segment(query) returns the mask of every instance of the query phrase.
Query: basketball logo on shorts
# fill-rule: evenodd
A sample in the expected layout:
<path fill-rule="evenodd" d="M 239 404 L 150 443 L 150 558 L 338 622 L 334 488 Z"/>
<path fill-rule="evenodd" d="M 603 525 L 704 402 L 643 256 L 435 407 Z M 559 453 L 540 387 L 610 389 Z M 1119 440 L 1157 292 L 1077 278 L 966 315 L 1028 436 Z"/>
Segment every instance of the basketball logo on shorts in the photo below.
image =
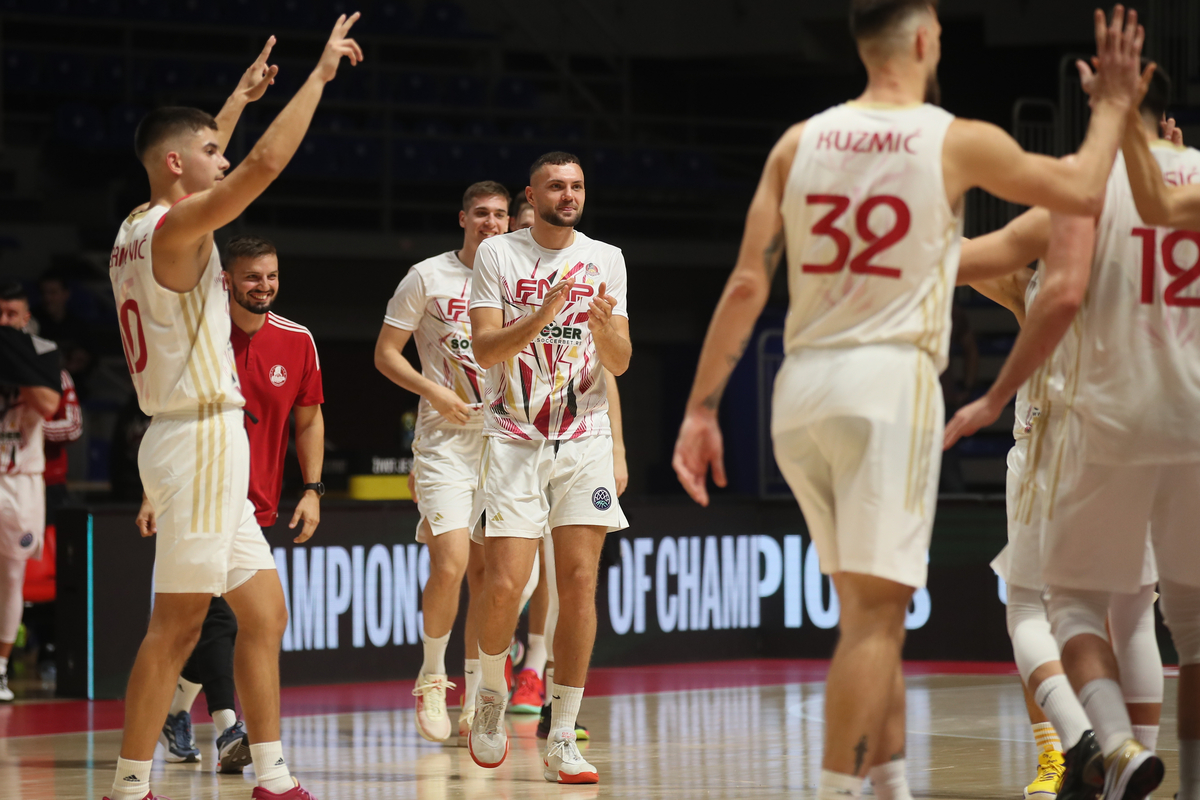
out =
<path fill-rule="evenodd" d="M 607 489 L 602 487 L 596 489 L 592 496 L 592 501 L 595 508 L 601 511 L 606 511 L 611 507 L 612 499 L 611 495 Z"/>
<path fill-rule="evenodd" d="M 27 548 L 31 546 L 34 540 L 34 535 L 30 532 L 25 532 L 19 540 L 19 543 L 22 548 Z"/>
<path fill-rule="evenodd" d="M 270 380 L 274 386 L 279 387 L 283 386 L 287 379 L 287 373 L 285 368 L 281 365 L 277 364 L 272 367 L 269 374 Z"/>

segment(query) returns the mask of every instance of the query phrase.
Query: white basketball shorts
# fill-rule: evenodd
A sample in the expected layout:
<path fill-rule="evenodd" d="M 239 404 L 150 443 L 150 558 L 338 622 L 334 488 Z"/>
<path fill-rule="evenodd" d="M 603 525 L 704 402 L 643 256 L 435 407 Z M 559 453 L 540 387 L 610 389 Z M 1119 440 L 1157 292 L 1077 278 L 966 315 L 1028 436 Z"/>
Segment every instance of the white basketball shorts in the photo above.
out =
<path fill-rule="evenodd" d="M 422 523 L 428 521 L 431 532 L 436 536 L 449 531 L 470 528 L 475 521 L 470 516 L 476 505 L 476 496 L 479 491 L 481 462 L 484 440 L 481 428 L 460 428 L 438 427 L 419 433 L 413 441 L 414 463 L 413 467 L 418 509 L 421 515 L 417 528 L 417 542 L 425 542 Z"/>
<path fill-rule="evenodd" d="M 1103 464 L 1088 461 L 1085 437 L 1077 416 L 1067 420 L 1061 446 L 1060 464 L 1050 473 L 1046 497 L 1047 509 L 1042 538 L 1043 576 L 1047 585 L 1081 590 L 1133 593 L 1157 577 L 1200 588 L 1200 539 L 1195 534 L 1196 520 L 1200 518 L 1200 463 L 1148 464 Z M 1148 525 L 1153 551 L 1145 546 Z"/>
<path fill-rule="evenodd" d="M 28 474 L 14 473 L 0 475 L 0 557 L 16 560 L 40 559 L 44 540 L 45 520 L 45 490 L 42 474 Z"/>
<path fill-rule="evenodd" d="M 210 405 L 192 411 L 155 416 L 143 439 L 138 458 L 143 487 L 154 510 L 157 524 L 156 544 L 155 591 L 162 593 L 208 593 L 219 596 L 232 589 L 230 573 L 236 573 L 232 581 L 238 585 L 255 571 L 276 569 L 271 551 L 256 520 L 248 494 L 250 458 L 242 408 Z"/>
<path fill-rule="evenodd" d="M 849 348 L 810 349 L 787 356 L 776 378 L 773 400 L 772 431 L 776 461 L 797 499 L 818 552 L 822 573 L 853 572 L 871 575 L 914 587 L 924 587 L 927 575 L 927 556 L 936 504 L 944 424 L 944 405 L 935 365 L 926 352 L 906 345 L 872 345 Z"/>
<path fill-rule="evenodd" d="M 1041 560 L 1041 542 L 1043 518 L 1043 481 L 1047 471 L 1044 465 L 1052 460 L 1051 453 L 1059 430 L 1062 412 L 1055 408 L 1052 416 L 1048 407 L 1033 418 L 1029 435 L 1016 441 L 1007 456 L 1006 497 L 1007 529 L 1008 543 L 991 563 L 993 570 L 1008 584 L 1039 591 L 1044 588 Z"/>
<path fill-rule="evenodd" d="M 561 441 L 528 441 L 491 437 L 485 438 L 482 477 L 482 505 L 486 518 L 483 535 L 541 539 L 547 530 L 566 525 L 602 526 L 609 533 L 627 528 L 628 524 L 618 501 L 613 470 L 612 439 L 605 434 Z M 472 536 L 481 543 L 483 537 L 477 527 Z"/>

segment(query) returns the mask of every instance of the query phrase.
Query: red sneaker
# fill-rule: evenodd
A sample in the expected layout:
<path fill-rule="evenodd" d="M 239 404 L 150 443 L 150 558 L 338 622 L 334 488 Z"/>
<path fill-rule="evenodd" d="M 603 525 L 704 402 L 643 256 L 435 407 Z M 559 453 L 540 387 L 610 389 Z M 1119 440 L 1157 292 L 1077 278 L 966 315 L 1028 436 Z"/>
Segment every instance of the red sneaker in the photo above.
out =
<path fill-rule="evenodd" d="M 293 777 L 296 785 L 290 790 L 283 793 L 274 793 L 256 785 L 251 796 L 252 800 L 318 800 L 309 791 L 300 786 L 299 782 Z"/>
<path fill-rule="evenodd" d="M 520 672 L 517 679 L 510 706 L 512 712 L 518 714 L 540 714 L 544 698 L 544 683 L 535 670 L 531 669 L 525 669 Z"/>

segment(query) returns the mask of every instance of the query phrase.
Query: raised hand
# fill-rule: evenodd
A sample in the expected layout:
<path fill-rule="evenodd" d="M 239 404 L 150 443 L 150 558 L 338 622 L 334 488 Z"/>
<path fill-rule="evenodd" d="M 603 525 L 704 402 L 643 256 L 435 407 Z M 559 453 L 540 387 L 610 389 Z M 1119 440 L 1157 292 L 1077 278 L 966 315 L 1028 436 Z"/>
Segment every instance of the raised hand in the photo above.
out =
<path fill-rule="evenodd" d="M 341 15 L 334 27 L 313 75 L 325 82 L 331 81 L 336 75 L 339 63 L 342 57 L 348 58 L 353 67 L 364 60 L 363 52 L 355 40 L 347 38 L 349 31 L 361 16 L 359 11 L 349 16 Z"/>
<path fill-rule="evenodd" d="M 276 37 L 272 35 L 267 41 L 261 53 L 245 72 L 241 78 L 234 92 L 239 95 L 247 102 L 257 101 L 263 96 L 269 85 L 273 84 L 279 69 L 277 65 L 267 65 L 268 58 L 276 41 Z"/>
<path fill-rule="evenodd" d="M 603 329 L 610 324 L 615 306 L 617 302 L 615 298 L 606 294 L 606 284 L 602 281 L 596 296 L 589 306 L 588 325 L 593 334 Z"/>
<path fill-rule="evenodd" d="M 1111 22 L 1107 23 L 1103 12 L 1097 8 L 1094 16 L 1097 51 L 1097 72 L 1093 85 L 1092 96 L 1097 100 L 1110 100 L 1123 103 L 1129 106 L 1135 106 L 1140 98 L 1139 90 L 1142 77 L 1140 57 L 1145 34 L 1143 28 L 1137 24 L 1137 11 L 1130 9 L 1127 14 L 1124 7 L 1119 4 L 1114 7 Z"/>
<path fill-rule="evenodd" d="M 1160 122 L 1162 133 L 1162 138 L 1170 141 L 1175 145 L 1183 148 L 1184 144 L 1182 130 L 1178 127 L 1174 118 L 1168 118 Z"/>

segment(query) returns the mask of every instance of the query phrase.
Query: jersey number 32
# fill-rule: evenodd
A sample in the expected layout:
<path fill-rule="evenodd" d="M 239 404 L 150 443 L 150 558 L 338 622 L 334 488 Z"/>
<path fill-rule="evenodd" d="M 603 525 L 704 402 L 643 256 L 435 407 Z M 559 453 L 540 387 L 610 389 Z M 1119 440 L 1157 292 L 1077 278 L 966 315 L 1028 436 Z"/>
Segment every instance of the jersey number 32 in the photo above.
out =
<path fill-rule="evenodd" d="M 867 246 L 856 255 L 850 258 L 851 242 L 850 236 L 834 224 L 851 206 L 851 198 L 840 195 L 815 194 L 806 196 L 807 205 L 829 204 L 833 207 L 812 228 L 812 233 L 832 238 L 837 249 L 833 260 L 825 264 L 802 263 L 802 273 L 836 274 L 845 267 L 848 259 L 850 272 L 899 279 L 901 269 L 871 263 L 875 257 L 902 240 L 909 230 L 911 223 L 911 214 L 908 206 L 901 198 L 890 195 L 877 195 L 865 198 L 854 213 L 854 222 L 857 235 Z M 879 206 L 890 206 L 895 216 L 891 229 L 878 234 L 869 227 L 870 213 Z"/>

